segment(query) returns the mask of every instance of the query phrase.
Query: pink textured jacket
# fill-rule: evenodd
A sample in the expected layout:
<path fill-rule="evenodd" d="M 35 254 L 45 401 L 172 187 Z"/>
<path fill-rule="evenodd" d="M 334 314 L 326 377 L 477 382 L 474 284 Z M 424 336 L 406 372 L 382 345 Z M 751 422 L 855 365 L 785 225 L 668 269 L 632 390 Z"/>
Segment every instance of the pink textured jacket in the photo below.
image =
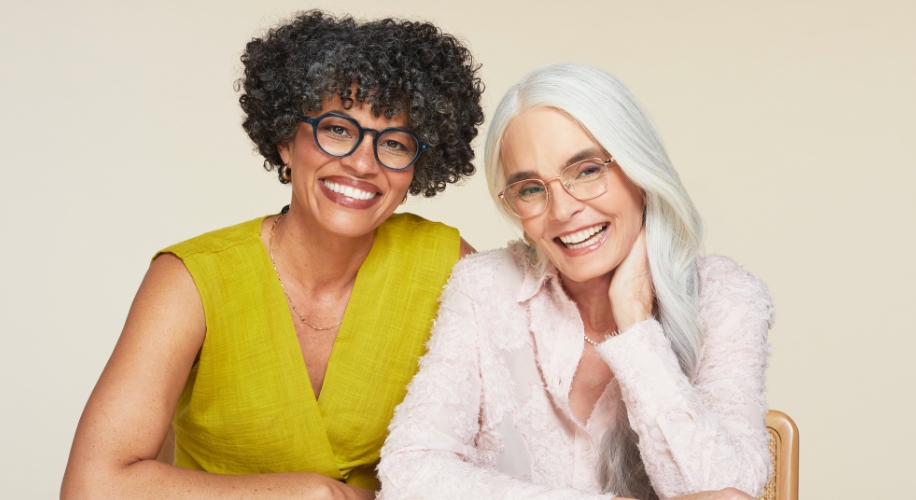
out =
<path fill-rule="evenodd" d="M 769 476 L 768 434 L 765 428 L 764 377 L 768 354 L 767 334 L 774 310 L 765 285 L 728 258 L 717 256 L 699 258 L 701 324 L 706 332 L 697 374 L 691 381 L 682 372 L 658 321 L 651 318 L 600 344 L 598 350 L 614 374 L 587 422 L 581 423 L 572 415 L 568 397 L 573 376 L 584 347 L 584 328 L 576 306 L 566 295 L 552 266 L 539 276 L 527 265 L 520 243 L 506 249 L 469 256 L 456 265 L 444 293 L 427 354 L 392 422 L 379 467 L 383 499 L 606 499 L 614 496 L 601 493 L 597 476 L 600 440 L 625 400 L 631 426 L 639 436 L 639 449 L 654 488 L 661 498 L 733 486 L 758 496 Z"/>

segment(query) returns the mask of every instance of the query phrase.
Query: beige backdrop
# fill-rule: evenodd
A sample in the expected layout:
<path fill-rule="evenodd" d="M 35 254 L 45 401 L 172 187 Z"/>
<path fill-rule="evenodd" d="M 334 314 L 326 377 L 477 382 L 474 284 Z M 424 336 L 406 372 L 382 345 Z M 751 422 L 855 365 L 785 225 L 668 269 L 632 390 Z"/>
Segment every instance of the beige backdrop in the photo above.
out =
<path fill-rule="evenodd" d="M 769 374 L 769 403 L 794 417 L 801 431 L 801 491 L 803 498 L 904 498 L 916 490 L 913 370 L 916 231 L 916 97 L 916 8 L 908 1 L 633 2 L 600 0 L 523 1 L 466 0 L 448 3 L 393 0 L 316 2 L 272 1 L 130 2 L 2 2 L 0 21 L 0 213 L 3 237 L 0 247 L 0 385 L 2 389 L 0 481 L 3 498 L 55 498 L 79 414 L 113 346 L 135 290 L 154 251 L 190 236 L 277 210 L 290 196 L 249 150 L 232 85 L 239 72 L 238 56 L 247 40 L 295 10 L 320 5 L 362 16 L 394 15 L 431 20 L 466 40 L 483 65 L 488 116 L 504 91 L 530 68 L 550 62 L 584 62 L 609 70 L 626 82 L 652 114 L 673 160 L 708 225 L 707 251 L 730 255 L 768 282 L 778 309 Z M 493 210 L 481 174 L 463 187 L 450 187 L 444 197 L 410 202 L 409 210 L 455 225 L 479 249 L 496 248 L 515 235 Z"/>

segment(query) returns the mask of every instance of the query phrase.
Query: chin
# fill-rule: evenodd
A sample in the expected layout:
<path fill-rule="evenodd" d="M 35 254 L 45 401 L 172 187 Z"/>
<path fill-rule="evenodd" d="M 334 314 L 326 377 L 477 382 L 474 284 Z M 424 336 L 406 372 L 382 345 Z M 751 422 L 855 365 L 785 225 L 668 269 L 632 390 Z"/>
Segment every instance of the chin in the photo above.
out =
<path fill-rule="evenodd" d="M 608 276 L 612 273 L 614 268 L 610 268 L 605 265 L 586 265 L 568 264 L 561 267 L 555 265 L 559 271 L 565 278 L 578 283 L 583 283 Z"/>
<path fill-rule="evenodd" d="M 552 253 L 544 252 L 542 246 L 542 252 L 565 278 L 575 282 L 582 283 L 592 280 L 609 276 L 623 259 L 616 251 L 607 252 L 612 249 L 607 247 L 584 255 L 572 256 L 565 255 L 562 251 Z"/>
<path fill-rule="evenodd" d="M 386 214 L 385 211 L 356 211 L 334 207 L 330 210 L 324 211 L 321 218 L 321 225 L 330 233 L 345 237 L 356 238 L 364 236 L 372 232 L 389 217 L 391 213 Z"/>

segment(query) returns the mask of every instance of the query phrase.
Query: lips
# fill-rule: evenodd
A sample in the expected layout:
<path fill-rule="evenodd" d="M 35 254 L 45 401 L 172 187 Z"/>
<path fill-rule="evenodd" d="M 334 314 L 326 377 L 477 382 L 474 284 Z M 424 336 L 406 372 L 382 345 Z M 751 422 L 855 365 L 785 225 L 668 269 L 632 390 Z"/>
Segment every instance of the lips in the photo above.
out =
<path fill-rule="evenodd" d="M 574 250 L 586 247 L 600 240 L 604 234 L 608 224 L 606 221 L 568 234 L 562 235 L 556 238 L 565 247 Z"/>
<path fill-rule="evenodd" d="M 335 203 L 342 206 L 353 209 L 365 209 L 374 205 L 382 199 L 382 194 L 377 186 L 371 183 L 350 178 L 343 176 L 330 176 L 319 179 L 318 185 L 323 194 L 329 199 Z"/>
<path fill-rule="evenodd" d="M 336 183 L 327 179 L 323 179 L 321 182 L 331 191 L 356 200 L 368 200 L 373 198 L 379 194 L 378 192 L 370 192 L 354 187 Z"/>

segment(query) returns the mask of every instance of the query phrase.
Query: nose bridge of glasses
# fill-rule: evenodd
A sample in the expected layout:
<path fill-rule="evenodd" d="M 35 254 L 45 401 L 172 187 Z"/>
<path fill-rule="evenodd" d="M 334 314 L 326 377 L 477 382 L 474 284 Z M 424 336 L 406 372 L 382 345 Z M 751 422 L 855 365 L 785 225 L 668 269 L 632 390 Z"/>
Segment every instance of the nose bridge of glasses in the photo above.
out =
<path fill-rule="evenodd" d="M 384 165 L 379 164 L 375 151 L 375 146 L 374 141 L 365 137 L 366 133 L 370 132 L 375 134 L 373 138 L 378 136 L 377 130 L 364 128 L 354 119 L 337 115 L 329 115 L 337 119 L 344 119 L 348 122 L 355 128 L 356 132 L 355 136 L 349 146 L 349 151 L 343 150 L 338 153 L 333 155 L 341 159 L 342 163 L 348 165 L 358 171 L 363 172 L 374 170 Z M 319 121 L 324 118 L 320 116 Z"/>
<path fill-rule="evenodd" d="M 552 196 L 547 198 L 543 211 L 548 213 L 550 218 L 557 220 L 566 220 L 572 217 L 576 213 L 582 210 L 585 205 L 586 200 L 583 200 L 575 190 L 576 184 L 563 178 L 559 175 L 548 180 L 558 179 L 563 190 L 555 190 Z"/>
<path fill-rule="evenodd" d="M 563 179 L 562 174 L 541 181 L 547 189 L 545 189 L 549 197 L 549 183 L 555 180 L 559 181 L 560 184 L 565 191 L 571 195 L 574 191 L 574 187 L 570 181 Z"/>
<path fill-rule="evenodd" d="M 369 149 L 365 152 L 374 159 L 375 154 L 374 150 L 376 146 L 375 143 L 379 135 L 379 131 L 369 128 L 362 127 L 362 125 L 352 118 L 347 117 L 347 119 L 357 131 L 356 135 L 352 143 L 350 151 L 343 156 L 355 155 L 360 148 L 367 148 Z M 366 136 L 367 132 L 373 134 L 372 138 L 368 140 Z M 330 115 L 339 118 L 337 115 Z"/>
<path fill-rule="evenodd" d="M 376 132 L 375 130 L 369 129 L 361 129 L 359 136 L 354 144 L 352 149 L 347 156 L 361 157 L 362 158 L 370 159 L 373 164 L 378 162 L 376 151 L 377 146 L 374 139 L 378 137 L 377 133 L 371 137 L 366 137 L 366 132 Z"/>

